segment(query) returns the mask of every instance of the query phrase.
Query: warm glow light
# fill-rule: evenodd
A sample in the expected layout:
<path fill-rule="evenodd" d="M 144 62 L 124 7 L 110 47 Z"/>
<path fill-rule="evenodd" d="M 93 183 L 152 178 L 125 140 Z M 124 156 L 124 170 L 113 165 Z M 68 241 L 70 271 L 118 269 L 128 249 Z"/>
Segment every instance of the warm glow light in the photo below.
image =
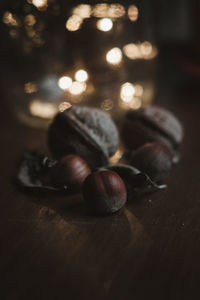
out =
<path fill-rule="evenodd" d="M 9 32 L 10 36 L 13 38 L 18 38 L 19 35 L 19 31 L 15 29 L 11 29 Z"/>
<path fill-rule="evenodd" d="M 62 102 L 58 107 L 59 111 L 61 112 L 65 111 L 65 110 L 70 108 L 72 105 L 68 102 Z"/>
<path fill-rule="evenodd" d="M 108 13 L 108 17 L 113 18 L 118 18 L 123 17 L 125 13 L 125 9 L 123 5 L 119 4 L 112 4 L 109 6 Z"/>
<path fill-rule="evenodd" d="M 110 159 L 110 163 L 113 164 L 117 164 L 121 157 L 122 157 L 123 153 L 124 152 L 120 149 L 118 149 L 115 153 Z"/>
<path fill-rule="evenodd" d="M 113 23 L 111 19 L 107 18 L 104 18 L 97 21 L 97 28 L 102 31 L 106 32 L 111 30 L 113 26 Z"/>
<path fill-rule="evenodd" d="M 90 18 L 92 9 L 90 5 L 86 4 L 81 4 L 77 6 L 76 6 L 73 11 L 73 14 L 78 16 L 83 19 L 88 18 Z"/>
<path fill-rule="evenodd" d="M 75 81 L 74 81 L 71 86 L 70 85 L 69 92 L 73 95 L 79 95 L 85 91 L 86 89 L 86 84 L 84 83 L 79 82 Z"/>
<path fill-rule="evenodd" d="M 138 45 L 134 44 L 135 43 L 132 43 L 125 45 L 123 48 L 124 53 L 127 57 L 131 59 L 135 59 L 140 58 L 141 55 L 140 52 Z"/>
<path fill-rule="evenodd" d="M 136 84 L 134 85 L 135 91 L 135 96 L 140 97 L 143 95 L 144 90 L 142 86 L 138 84 Z"/>
<path fill-rule="evenodd" d="M 5 12 L 2 19 L 3 23 L 4 23 L 11 26 L 19 26 L 19 22 L 15 16 L 11 13 L 8 11 L 6 12 Z"/>
<path fill-rule="evenodd" d="M 32 4 L 39 9 L 46 7 L 47 7 L 47 0 L 32 0 Z"/>
<path fill-rule="evenodd" d="M 34 16 L 35 15 L 29 14 L 25 17 L 25 24 L 29 26 L 33 26 L 36 22 L 36 20 Z"/>
<path fill-rule="evenodd" d="M 101 104 L 101 109 L 107 111 L 111 110 L 112 109 L 114 105 L 113 100 L 109 99 L 105 99 Z"/>
<path fill-rule="evenodd" d="M 104 3 L 100 3 L 102 4 L 96 4 L 93 9 L 93 16 L 98 17 L 96 18 L 101 18 L 108 17 L 108 13 L 109 5 Z"/>
<path fill-rule="evenodd" d="M 135 59 L 152 59 L 157 56 L 158 52 L 156 47 L 153 47 L 151 43 L 146 41 L 144 43 L 138 44 L 131 43 L 124 46 L 123 49 L 124 54 L 130 59 L 134 60 Z"/>
<path fill-rule="evenodd" d="M 37 88 L 35 83 L 33 82 L 29 82 L 25 83 L 24 87 L 24 91 L 29 94 L 36 92 L 37 92 Z"/>
<path fill-rule="evenodd" d="M 65 76 L 61 77 L 58 81 L 58 85 L 62 90 L 66 90 L 69 89 L 72 84 L 72 80 L 71 78 L 67 76 Z"/>
<path fill-rule="evenodd" d="M 146 41 L 144 42 L 140 45 L 140 49 L 142 54 L 144 57 L 148 57 L 152 52 L 152 48 L 153 48 L 151 43 L 150 43 Z"/>
<path fill-rule="evenodd" d="M 32 38 L 36 35 L 36 31 L 31 28 L 33 27 L 27 27 L 26 30 L 27 35 Z"/>
<path fill-rule="evenodd" d="M 122 53 L 120 49 L 116 47 L 108 51 L 107 55 L 106 53 L 106 58 L 107 62 L 111 64 L 116 65 L 120 63 L 122 59 Z"/>
<path fill-rule="evenodd" d="M 136 21 L 138 18 L 138 8 L 134 5 L 130 5 L 128 9 L 128 16 L 131 21 Z"/>
<path fill-rule="evenodd" d="M 142 106 L 142 102 L 140 98 L 138 97 L 134 97 L 130 103 L 129 102 L 129 107 L 132 109 L 136 110 L 140 108 Z"/>
<path fill-rule="evenodd" d="M 75 74 L 75 77 L 76 81 L 83 82 L 87 81 L 88 77 L 88 73 L 84 70 L 80 69 L 82 70 L 78 70 Z"/>
<path fill-rule="evenodd" d="M 131 101 L 133 98 L 135 94 L 135 89 L 133 85 L 131 83 L 127 82 L 128 83 L 124 83 L 121 87 L 120 96 L 122 100 L 123 101 L 127 103 L 131 102 Z"/>
<path fill-rule="evenodd" d="M 123 16 L 124 16 L 125 12 L 124 6 L 120 4 L 109 4 L 111 5 L 104 3 L 100 3 L 102 4 L 96 4 L 93 9 L 93 16 L 99 18 L 107 18 L 105 17 L 116 19 L 114 18 L 119 18 Z"/>
<path fill-rule="evenodd" d="M 54 104 L 42 102 L 41 101 L 36 99 L 31 102 L 29 108 L 31 114 L 38 117 L 45 118 L 51 118 L 56 114 L 57 110 L 56 106 Z"/>
<path fill-rule="evenodd" d="M 75 31 L 79 30 L 82 23 L 82 19 L 81 17 L 76 15 L 72 15 L 71 18 L 70 16 L 66 23 L 66 28 L 70 31 Z"/>

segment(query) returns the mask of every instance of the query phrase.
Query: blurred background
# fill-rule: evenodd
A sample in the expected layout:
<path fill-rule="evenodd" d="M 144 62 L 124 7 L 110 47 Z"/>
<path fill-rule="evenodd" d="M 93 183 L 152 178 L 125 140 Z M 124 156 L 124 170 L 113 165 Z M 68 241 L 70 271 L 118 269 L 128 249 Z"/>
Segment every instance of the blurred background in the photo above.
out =
<path fill-rule="evenodd" d="M 156 102 L 161 94 L 179 93 L 176 101 L 182 101 L 179 96 L 198 92 L 198 85 L 200 77 L 199 32 L 199 21 L 200 3 L 196 0 L 171 0 L 95 1 L 36 0 L 0 0 L 0 19 L 1 45 L 0 49 L 1 71 L 0 88 L 5 107 L 19 120 L 28 126 L 45 127 L 58 111 L 62 111 L 73 104 L 88 105 L 99 107 L 111 114 L 118 123 L 127 109 L 138 109 L 143 106 Z"/>

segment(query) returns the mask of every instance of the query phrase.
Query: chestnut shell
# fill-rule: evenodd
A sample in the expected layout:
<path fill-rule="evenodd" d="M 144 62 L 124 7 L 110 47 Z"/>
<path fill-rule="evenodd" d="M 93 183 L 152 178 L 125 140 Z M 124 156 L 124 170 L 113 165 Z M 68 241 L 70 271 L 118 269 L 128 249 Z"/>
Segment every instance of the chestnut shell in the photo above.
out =
<path fill-rule="evenodd" d="M 126 114 L 125 119 L 124 125 L 122 129 L 122 139 L 127 148 L 132 149 L 136 149 L 146 143 L 154 142 L 159 142 L 164 144 L 173 151 L 177 149 L 183 138 L 183 129 L 181 124 L 177 118 L 169 111 L 166 109 L 153 105 L 146 107 L 142 108 L 136 111 L 130 111 Z"/>
<path fill-rule="evenodd" d="M 85 160 L 91 169 L 107 164 L 109 157 L 115 153 L 118 145 L 118 132 L 114 123 L 108 115 L 99 109 L 80 106 L 72 106 L 63 112 L 57 114 L 49 128 L 48 133 L 48 145 L 54 157 L 59 158 L 67 154 L 77 154 Z"/>
<path fill-rule="evenodd" d="M 86 179 L 83 184 L 83 196 L 89 210 L 93 213 L 97 215 L 104 215 L 111 214 L 118 211 L 120 209 L 125 205 L 127 198 L 127 193 L 125 185 L 123 181 L 119 175 L 115 172 L 110 170 L 101 170 L 90 174 Z"/>
<path fill-rule="evenodd" d="M 91 173 L 90 169 L 82 158 L 78 156 L 73 154 L 69 154 L 61 158 L 50 170 L 51 184 L 53 184 L 51 185 L 59 188 L 63 186 L 67 186 L 71 189 L 70 190 L 75 192 L 79 192 L 81 189 L 82 184 L 86 177 Z"/>
<path fill-rule="evenodd" d="M 172 168 L 173 161 L 172 160 L 172 155 L 168 148 L 168 147 L 163 144 L 156 142 L 152 142 L 154 143 L 149 143 L 145 144 L 137 149 L 136 151 L 133 151 L 127 154 L 127 161 L 134 167 L 145 173 L 153 180 L 157 182 L 157 181 L 161 181 L 168 175 Z"/>

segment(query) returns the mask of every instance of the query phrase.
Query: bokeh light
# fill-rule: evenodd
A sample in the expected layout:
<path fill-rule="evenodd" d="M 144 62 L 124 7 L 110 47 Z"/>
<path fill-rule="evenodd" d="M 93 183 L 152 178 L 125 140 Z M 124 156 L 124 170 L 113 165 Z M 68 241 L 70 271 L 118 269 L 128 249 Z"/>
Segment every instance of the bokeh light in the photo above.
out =
<path fill-rule="evenodd" d="M 69 89 L 69 88 L 72 84 L 72 79 L 70 77 L 66 76 L 62 76 L 58 81 L 58 86 L 63 90 L 65 90 Z"/>
<path fill-rule="evenodd" d="M 54 104 L 40 101 L 41 100 L 35 99 L 30 104 L 29 108 L 30 112 L 33 116 L 37 116 L 37 117 L 49 119 L 54 117 L 54 116 L 57 112 L 57 108 Z"/>
<path fill-rule="evenodd" d="M 33 82 L 28 82 L 24 84 L 24 91 L 28 94 L 34 93 L 37 92 L 37 87 L 35 83 Z"/>
<path fill-rule="evenodd" d="M 111 30 L 113 26 L 113 23 L 111 19 L 107 18 L 104 18 L 97 21 L 97 28 L 101 31 L 102 31 L 106 32 Z"/>
<path fill-rule="evenodd" d="M 115 47 L 115 48 L 112 49 L 108 51 L 107 55 L 106 53 L 106 58 L 107 62 L 113 65 L 116 65 L 120 63 L 122 59 L 122 53 L 120 49 L 120 48 Z"/>
<path fill-rule="evenodd" d="M 11 13 L 12 12 L 6 11 L 8 12 L 5 12 L 2 19 L 3 23 L 8 25 L 11 26 L 18 26 L 20 25 L 19 21 L 16 16 Z"/>
<path fill-rule="evenodd" d="M 146 41 L 145 42 L 137 44 L 131 43 L 124 46 L 123 49 L 124 54 L 130 59 L 134 60 L 139 59 L 152 59 L 157 56 L 158 52 L 157 48 L 153 46 L 150 42 Z"/>
<path fill-rule="evenodd" d="M 36 19 L 34 15 L 30 14 L 29 14 L 25 17 L 24 21 L 27 26 L 32 26 L 36 23 Z"/>
<path fill-rule="evenodd" d="M 87 81 L 88 77 L 88 73 L 84 70 L 81 69 L 79 70 L 75 73 L 75 77 L 76 81 L 80 82 L 84 82 Z"/>
<path fill-rule="evenodd" d="M 130 5 L 128 9 L 128 15 L 129 19 L 133 22 L 137 20 L 138 18 L 138 13 L 139 15 L 138 8 L 134 5 Z"/>
<path fill-rule="evenodd" d="M 66 29 L 70 31 L 76 31 L 80 29 L 82 22 L 83 21 L 81 17 L 77 15 L 72 15 L 66 22 Z"/>
<path fill-rule="evenodd" d="M 115 153 L 110 159 L 110 164 L 117 164 L 121 158 L 123 154 L 123 151 L 120 149 L 118 149 Z"/>
<path fill-rule="evenodd" d="M 86 4 L 81 4 L 77 6 L 73 9 L 73 15 L 76 15 L 83 19 L 88 18 L 90 18 L 92 10 L 92 7 L 90 5 Z"/>
<path fill-rule="evenodd" d="M 87 86 L 86 85 L 83 81 L 83 84 L 82 82 L 74 81 L 70 87 L 69 88 L 69 92 L 73 95 L 79 95 L 83 93 L 86 89 Z"/>
<path fill-rule="evenodd" d="M 42 9 L 47 7 L 47 5 L 48 1 L 46 0 L 32 0 L 32 4 L 39 9 Z"/>
<path fill-rule="evenodd" d="M 108 13 L 109 5 L 105 3 L 99 3 L 101 4 L 96 4 L 93 8 L 93 16 L 99 18 L 101 18 L 108 17 Z"/>
<path fill-rule="evenodd" d="M 135 89 L 133 85 L 134 84 L 132 84 L 128 82 L 124 83 L 121 87 L 120 96 L 122 100 L 123 101 L 127 103 L 131 102 L 131 101 L 133 98 L 135 94 Z"/>

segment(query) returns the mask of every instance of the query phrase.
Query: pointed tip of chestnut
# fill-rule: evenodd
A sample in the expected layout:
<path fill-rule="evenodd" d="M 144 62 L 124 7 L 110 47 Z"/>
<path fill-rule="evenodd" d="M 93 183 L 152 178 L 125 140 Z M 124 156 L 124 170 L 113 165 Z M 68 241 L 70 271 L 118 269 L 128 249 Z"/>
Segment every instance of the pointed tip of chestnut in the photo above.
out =
<path fill-rule="evenodd" d="M 127 193 L 125 185 L 121 178 L 116 172 L 108 170 L 103 170 L 92 173 L 88 176 L 83 184 L 83 196 L 89 210 L 93 213 L 97 215 L 104 215 L 111 214 L 118 211 L 125 205 L 127 198 Z"/>
<path fill-rule="evenodd" d="M 156 181 L 160 181 L 162 180 L 167 176 L 171 169 L 173 164 L 173 158 L 171 153 L 168 147 L 161 143 L 157 142 L 152 142 L 154 143 L 149 143 L 145 144 L 136 150 L 129 154 L 129 163 L 133 166 L 137 168 L 141 171 L 146 173 L 150 178 Z"/>
<path fill-rule="evenodd" d="M 81 190 L 82 184 L 87 176 L 91 173 L 91 170 L 83 159 L 77 155 L 73 154 L 70 154 L 63 157 L 52 167 L 51 172 L 51 176 L 50 174 L 52 184 L 57 187 L 65 186 L 65 185 L 69 187 L 70 190 L 78 192 Z"/>

